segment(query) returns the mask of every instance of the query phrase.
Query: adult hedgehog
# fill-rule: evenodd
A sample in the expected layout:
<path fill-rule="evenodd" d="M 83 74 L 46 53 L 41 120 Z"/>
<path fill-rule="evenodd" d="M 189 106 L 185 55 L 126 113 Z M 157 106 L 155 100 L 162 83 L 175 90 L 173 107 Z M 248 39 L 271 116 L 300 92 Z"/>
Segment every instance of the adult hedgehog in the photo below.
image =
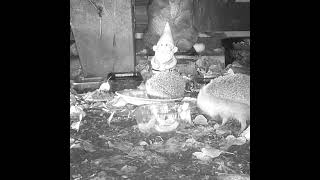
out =
<path fill-rule="evenodd" d="M 222 119 L 222 125 L 224 125 L 231 117 L 239 121 L 241 125 L 241 133 L 246 127 L 246 122 L 250 120 L 250 76 L 243 74 L 230 74 L 232 75 L 221 76 L 217 78 L 212 80 L 209 84 L 205 85 L 200 91 L 197 98 L 197 106 L 206 114 L 214 118 L 219 115 Z"/>

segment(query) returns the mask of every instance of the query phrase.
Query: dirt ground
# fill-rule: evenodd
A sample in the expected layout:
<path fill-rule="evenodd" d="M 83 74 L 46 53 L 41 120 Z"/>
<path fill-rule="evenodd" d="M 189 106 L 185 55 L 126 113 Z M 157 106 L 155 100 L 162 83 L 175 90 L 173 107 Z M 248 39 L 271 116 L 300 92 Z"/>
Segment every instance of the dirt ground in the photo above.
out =
<path fill-rule="evenodd" d="M 70 100 L 79 107 L 83 107 L 84 116 L 82 119 L 78 129 L 73 127 L 74 123 L 79 122 L 78 116 L 70 116 L 70 179 L 110 180 L 117 179 L 193 179 L 249 179 L 250 171 L 250 144 L 247 140 L 240 145 L 227 140 L 231 137 L 237 137 L 237 131 L 240 127 L 238 123 L 234 121 L 226 124 L 224 130 L 218 132 L 214 127 L 216 122 L 207 117 L 208 123 L 194 123 L 190 126 L 178 127 L 177 131 L 166 133 L 158 133 L 146 134 L 141 132 L 137 126 L 137 122 L 132 112 L 134 111 L 137 106 L 128 104 L 119 108 L 113 113 L 107 109 L 103 102 L 85 102 L 79 96 L 74 93 L 70 92 Z M 217 151 L 206 157 L 198 156 L 202 149 L 208 147 Z M 201 113 L 194 107 L 191 116 L 193 120 Z M 112 120 L 108 119 L 112 113 Z M 195 103 L 191 106 L 195 107 Z"/>
<path fill-rule="evenodd" d="M 250 141 L 241 139 L 238 135 L 240 127 L 239 123 L 235 121 L 228 122 L 223 128 L 217 129 L 216 125 L 220 123 L 219 119 L 213 119 L 204 115 L 197 109 L 195 104 L 190 103 L 192 124 L 187 126 L 179 126 L 175 131 L 167 133 L 143 133 L 139 130 L 136 119 L 133 113 L 138 106 L 128 104 L 118 107 L 110 106 L 109 102 L 116 96 L 113 92 L 109 94 L 110 101 L 102 102 L 89 102 L 84 100 L 82 95 L 77 94 L 73 89 L 70 89 L 70 112 L 72 108 L 75 113 L 70 114 L 70 179 L 109 180 L 127 179 L 136 180 L 150 179 L 151 180 L 161 179 L 206 180 L 212 179 L 223 180 L 239 180 L 250 179 Z M 71 66 L 70 77 L 76 77 L 82 73 L 78 70 L 81 68 L 77 61 L 70 61 Z M 198 93 L 192 93 L 187 96 L 194 99 Z"/>

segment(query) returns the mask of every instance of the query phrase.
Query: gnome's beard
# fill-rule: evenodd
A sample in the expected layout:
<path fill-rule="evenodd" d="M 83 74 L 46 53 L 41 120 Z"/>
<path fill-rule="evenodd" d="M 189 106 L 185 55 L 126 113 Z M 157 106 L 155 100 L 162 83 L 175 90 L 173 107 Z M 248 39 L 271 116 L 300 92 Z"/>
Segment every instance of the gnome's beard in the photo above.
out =
<path fill-rule="evenodd" d="M 155 57 L 158 62 L 163 63 L 164 63 L 172 59 L 173 57 L 173 53 L 171 52 L 155 52 Z"/>

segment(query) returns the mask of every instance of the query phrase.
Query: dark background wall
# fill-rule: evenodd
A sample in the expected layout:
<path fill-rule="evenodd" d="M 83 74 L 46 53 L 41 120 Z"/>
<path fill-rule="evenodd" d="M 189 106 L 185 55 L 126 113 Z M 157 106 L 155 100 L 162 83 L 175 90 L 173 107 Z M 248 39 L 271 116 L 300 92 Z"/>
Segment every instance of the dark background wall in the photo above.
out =
<path fill-rule="evenodd" d="M 200 32 L 205 32 L 226 31 L 250 31 L 250 3 L 237 3 L 233 1 L 209 0 L 194 0 L 194 23 L 195 27 L 197 27 Z"/>
<path fill-rule="evenodd" d="M 250 31 L 250 2 L 240 3 L 233 0 L 193 0 L 194 8 L 194 14 L 193 23 L 196 28 L 201 32 L 231 31 Z M 153 0 L 135 0 L 135 32 L 144 32 L 147 26 L 148 22 L 147 11 L 147 7 Z"/>

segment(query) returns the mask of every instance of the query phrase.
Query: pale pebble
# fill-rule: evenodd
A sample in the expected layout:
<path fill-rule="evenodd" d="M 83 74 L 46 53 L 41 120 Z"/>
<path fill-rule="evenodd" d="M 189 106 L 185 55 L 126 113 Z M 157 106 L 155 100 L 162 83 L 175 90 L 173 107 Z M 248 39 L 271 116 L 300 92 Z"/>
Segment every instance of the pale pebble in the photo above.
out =
<path fill-rule="evenodd" d="M 202 115 L 198 115 L 198 117 L 197 115 L 193 121 L 195 124 L 206 125 L 208 125 L 207 119 Z"/>

